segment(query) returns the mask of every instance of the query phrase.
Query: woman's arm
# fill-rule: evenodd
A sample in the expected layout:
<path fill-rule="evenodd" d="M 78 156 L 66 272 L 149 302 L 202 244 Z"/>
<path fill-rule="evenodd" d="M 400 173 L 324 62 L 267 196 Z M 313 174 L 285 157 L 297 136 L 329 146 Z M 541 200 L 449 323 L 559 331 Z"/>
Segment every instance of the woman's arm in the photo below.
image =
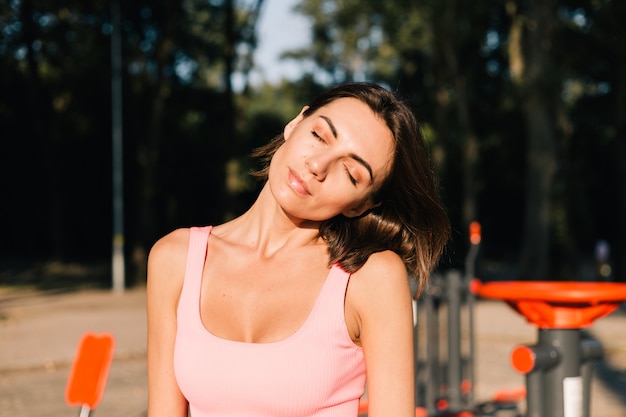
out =
<path fill-rule="evenodd" d="M 414 384 L 413 318 L 412 303 L 407 272 L 403 262 L 395 253 L 388 251 L 374 254 L 360 270 L 353 274 L 350 284 L 350 301 L 359 324 L 359 340 L 363 349 L 366 363 L 368 391 L 368 417 L 415 417 Z"/>
<path fill-rule="evenodd" d="M 148 333 L 148 417 L 187 417 L 187 403 L 180 391 L 175 379 L 173 365 L 176 330 L 176 311 L 184 277 L 189 239 L 189 230 L 179 229 L 160 239 L 152 248 L 148 260 L 147 303 Z"/>

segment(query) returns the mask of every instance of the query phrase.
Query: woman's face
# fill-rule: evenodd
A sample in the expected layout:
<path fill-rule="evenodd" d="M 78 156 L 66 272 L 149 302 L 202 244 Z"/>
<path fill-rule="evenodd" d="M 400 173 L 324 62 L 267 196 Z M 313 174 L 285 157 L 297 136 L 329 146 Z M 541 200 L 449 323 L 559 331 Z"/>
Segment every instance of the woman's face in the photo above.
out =
<path fill-rule="evenodd" d="M 340 98 L 322 107 L 305 118 L 302 112 L 284 128 L 285 143 L 275 153 L 271 162 L 268 181 L 271 191 L 278 203 L 289 216 L 305 220 L 321 221 L 329 219 L 341 213 L 348 217 L 358 216 L 377 204 L 370 197 L 373 191 L 378 189 L 389 173 L 393 162 L 394 140 L 391 132 L 384 122 L 365 104 L 354 98 Z"/>

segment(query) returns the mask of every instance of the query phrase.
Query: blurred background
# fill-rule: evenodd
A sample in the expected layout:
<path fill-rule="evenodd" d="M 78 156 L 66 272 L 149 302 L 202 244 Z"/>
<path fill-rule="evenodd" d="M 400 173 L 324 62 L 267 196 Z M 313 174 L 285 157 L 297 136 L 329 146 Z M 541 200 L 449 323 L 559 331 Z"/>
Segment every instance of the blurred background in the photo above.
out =
<path fill-rule="evenodd" d="M 112 269 L 123 269 L 122 287 L 144 285 L 146 256 L 155 239 L 178 227 L 219 223 L 243 212 L 255 198 L 260 185 L 249 177 L 252 150 L 272 138 L 319 91 L 345 81 L 374 81 L 396 91 L 410 103 L 420 121 L 436 170 L 440 173 L 442 194 L 453 224 L 453 237 L 440 268 L 461 268 L 469 244 L 468 224 L 480 221 L 483 235 L 475 274 L 483 279 L 578 280 L 626 280 L 626 3 L 618 0 L 426 0 L 418 1 L 396 0 L 181 0 L 90 0 L 0 0 L 0 285 L 21 285 L 49 289 L 72 285 L 111 286 Z"/>

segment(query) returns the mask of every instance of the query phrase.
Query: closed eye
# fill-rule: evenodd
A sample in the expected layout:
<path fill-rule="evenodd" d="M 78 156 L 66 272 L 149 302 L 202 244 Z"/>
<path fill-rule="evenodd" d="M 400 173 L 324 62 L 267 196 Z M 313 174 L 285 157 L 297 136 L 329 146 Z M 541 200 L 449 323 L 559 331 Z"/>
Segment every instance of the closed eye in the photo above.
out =
<path fill-rule="evenodd" d="M 314 130 L 312 130 L 311 133 L 313 137 L 317 139 L 317 140 L 321 142 L 326 143 L 326 141 Z"/>
<path fill-rule="evenodd" d="M 354 186 L 356 186 L 358 182 L 352 175 L 349 170 L 347 166 L 344 165 L 344 168 L 347 175 L 349 179 Z"/>

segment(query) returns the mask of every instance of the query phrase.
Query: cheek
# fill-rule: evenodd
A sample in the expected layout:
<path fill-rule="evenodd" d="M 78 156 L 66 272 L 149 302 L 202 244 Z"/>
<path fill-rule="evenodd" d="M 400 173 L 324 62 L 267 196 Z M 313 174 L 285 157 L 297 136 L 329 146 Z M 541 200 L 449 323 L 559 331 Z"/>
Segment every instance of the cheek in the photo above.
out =
<path fill-rule="evenodd" d="M 332 191 L 328 194 L 329 202 L 342 211 L 342 210 L 354 208 L 366 204 L 367 198 L 360 193 L 356 192 L 354 188 L 351 184 L 340 184 L 340 185 L 332 187 Z"/>
<path fill-rule="evenodd" d="M 281 166 L 297 164 L 306 159 L 306 154 L 308 150 L 299 144 L 297 137 L 293 137 L 286 141 L 277 149 L 272 158 L 270 165 L 279 165 Z"/>
<path fill-rule="evenodd" d="M 287 148 L 286 142 L 284 142 L 276 151 L 272 157 L 269 166 L 269 175 L 278 171 L 279 167 L 283 165 Z"/>

